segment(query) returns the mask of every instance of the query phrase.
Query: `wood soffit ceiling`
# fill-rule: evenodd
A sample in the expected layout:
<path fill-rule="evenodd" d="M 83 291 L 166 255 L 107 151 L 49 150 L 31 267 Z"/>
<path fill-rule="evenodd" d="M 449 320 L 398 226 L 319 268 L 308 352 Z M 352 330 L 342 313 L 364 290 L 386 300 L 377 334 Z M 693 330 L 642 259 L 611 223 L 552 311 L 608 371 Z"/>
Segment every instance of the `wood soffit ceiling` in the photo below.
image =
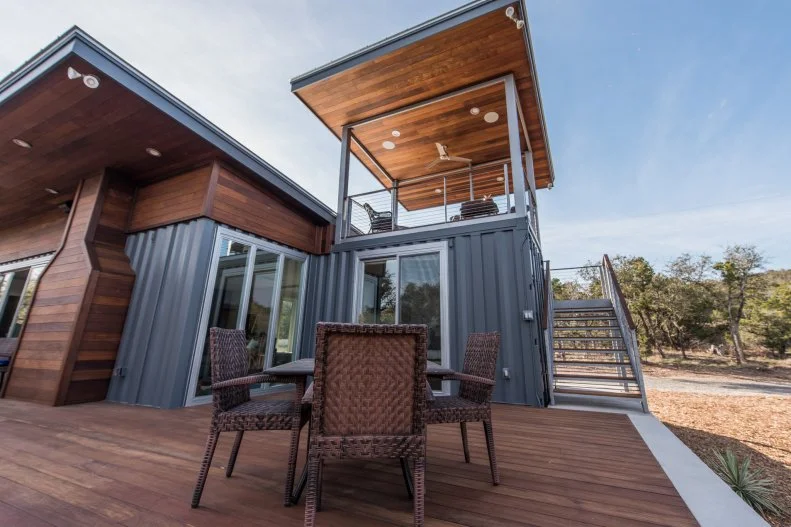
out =
<path fill-rule="evenodd" d="M 297 89 L 296 95 L 340 138 L 343 126 L 508 74 L 514 74 L 519 94 L 519 100 L 531 143 L 537 188 L 545 188 L 551 181 L 551 172 L 541 118 L 528 55 L 522 34 L 500 9 L 479 17 Z M 390 175 L 399 180 L 421 176 L 425 171 L 420 170 L 436 153 L 434 131 L 440 136 L 452 155 L 485 159 L 507 140 L 505 108 L 502 84 L 494 87 L 461 95 L 461 101 L 450 99 L 358 128 L 354 133 Z M 491 105 L 500 115 L 500 120 L 487 131 L 471 129 L 473 122 L 462 117 L 472 105 L 482 109 L 478 121 Z M 361 150 L 353 145 L 354 155 L 389 188 L 389 182 Z M 400 139 L 390 137 L 397 145 L 396 150 L 386 151 L 380 145 L 394 128 L 401 132 Z M 409 146 L 413 160 L 405 153 L 401 146 Z M 410 117 L 416 121 L 413 127 L 409 122 Z"/>

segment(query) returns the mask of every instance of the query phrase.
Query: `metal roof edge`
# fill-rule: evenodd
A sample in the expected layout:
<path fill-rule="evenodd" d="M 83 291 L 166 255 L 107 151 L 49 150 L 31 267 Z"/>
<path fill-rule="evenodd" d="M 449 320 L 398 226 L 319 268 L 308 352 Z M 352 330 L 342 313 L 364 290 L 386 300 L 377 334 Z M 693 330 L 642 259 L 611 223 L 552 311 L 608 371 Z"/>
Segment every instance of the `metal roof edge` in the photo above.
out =
<path fill-rule="evenodd" d="M 0 104 L 23 89 L 72 54 L 79 56 L 128 89 L 145 100 L 225 153 L 269 184 L 293 198 L 319 218 L 329 223 L 334 223 L 335 213 L 330 208 L 292 180 L 163 88 L 134 68 L 80 28 L 74 26 L 16 70 L 0 81 Z"/>

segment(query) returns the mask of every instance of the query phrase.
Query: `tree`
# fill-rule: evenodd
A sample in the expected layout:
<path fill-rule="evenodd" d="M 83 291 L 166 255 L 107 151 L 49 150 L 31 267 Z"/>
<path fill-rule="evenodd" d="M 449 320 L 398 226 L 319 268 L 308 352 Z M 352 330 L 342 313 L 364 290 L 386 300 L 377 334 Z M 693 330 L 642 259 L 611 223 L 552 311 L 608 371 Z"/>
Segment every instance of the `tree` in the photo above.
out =
<path fill-rule="evenodd" d="M 777 352 L 782 359 L 791 345 L 791 283 L 784 283 L 777 286 L 770 295 L 758 302 L 755 308 L 751 309 L 748 317 L 745 321 L 750 332 L 758 336 L 763 345 Z"/>
<path fill-rule="evenodd" d="M 722 261 L 715 263 L 714 267 L 719 273 L 725 288 L 725 309 L 728 317 L 729 333 L 734 344 L 736 361 L 740 365 L 745 359 L 744 348 L 740 332 L 740 325 L 743 318 L 745 305 L 748 300 L 756 297 L 761 288 L 761 281 L 756 272 L 763 268 L 765 261 L 764 255 L 753 245 L 736 245 L 727 247 L 724 253 Z"/>
<path fill-rule="evenodd" d="M 616 276 L 633 315 L 637 317 L 638 332 L 645 350 L 649 353 L 655 348 L 664 359 L 665 355 L 662 345 L 662 337 L 660 333 L 661 312 L 658 308 L 661 295 L 657 286 L 658 280 L 656 272 L 645 258 L 639 257 L 616 256 L 612 261 Z"/>

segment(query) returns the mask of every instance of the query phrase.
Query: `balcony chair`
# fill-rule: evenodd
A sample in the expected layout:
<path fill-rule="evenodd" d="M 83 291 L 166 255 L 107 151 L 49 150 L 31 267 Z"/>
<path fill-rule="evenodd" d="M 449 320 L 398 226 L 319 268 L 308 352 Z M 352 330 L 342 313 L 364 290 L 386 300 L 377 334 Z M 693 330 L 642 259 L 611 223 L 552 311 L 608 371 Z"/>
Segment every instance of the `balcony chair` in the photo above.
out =
<path fill-rule="evenodd" d="M 370 204 L 366 203 L 363 206 L 369 217 L 371 227 L 370 228 L 370 233 L 389 232 L 396 229 L 393 223 L 392 212 L 390 211 L 379 212 L 374 210 Z"/>
<path fill-rule="evenodd" d="M 467 219 L 495 215 L 499 214 L 499 208 L 495 202 L 491 198 L 491 196 L 485 196 L 485 198 L 467 201 L 461 204 L 460 213 L 461 219 Z"/>
<path fill-rule="evenodd" d="M 463 372 L 444 378 L 448 380 L 461 380 L 458 395 L 452 396 L 438 396 L 429 401 L 426 417 L 427 424 L 460 423 L 465 462 L 470 463 L 466 423 L 471 422 L 483 422 L 493 484 L 499 485 L 499 473 L 497 467 L 491 415 L 491 398 L 495 383 L 496 364 L 500 345 L 500 335 L 497 331 L 490 333 L 473 333 L 469 335 L 465 355 Z"/>
<path fill-rule="evenodd" d="M 425 416 L 426 392 L 427 327 L 423 325 L 380 325 L 319 323 L 317 329 L 310 442 L 308 454 L 308 484 L 306 495 L 304 526 L 312 527 L 321 504 L 322 471 L 325 458 L 400 459 L 403 467 L 405 462 L 413 460 L 414 510 L 414 526 L 422 526 L 424 519 L 424 485 L 426 454 Z"/>
<path fill-rule="evenodd" d="M 232 474 L 244 432 L 251 430 L 291 430 L 291 439 L 284 496 L 286 506 L 291 506 L 300 430 L 309 419 L 310 407 L 302 405 L 301 398 L 304 391 L 304 377 L 286 378 L 257 374 L 247 376 L 249 363 L 247 343 L 244 330 L 210 328 L 210 353 L 212 373 L 212 388 L 213 410 L 207 442 L 191 504 L 193 508 L 198 507 L 219 436 L 221 432 L 236 432 L 236 437 L 226 469 L 226 478 Z M 297 384 L 294 398 L 290 400 L 250 400 L 250 385 L 268 382 L 291 383 Z"/>

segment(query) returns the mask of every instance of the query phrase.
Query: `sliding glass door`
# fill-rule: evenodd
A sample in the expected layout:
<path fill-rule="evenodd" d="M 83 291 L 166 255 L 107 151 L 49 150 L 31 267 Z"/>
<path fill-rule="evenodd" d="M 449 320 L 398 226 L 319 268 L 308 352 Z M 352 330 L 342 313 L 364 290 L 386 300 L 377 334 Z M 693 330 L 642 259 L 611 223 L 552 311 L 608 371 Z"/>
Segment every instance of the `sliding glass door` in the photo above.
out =
<path fill-rule="evenodd" d="M 186 404 L 199 404 L 210 400 L 212 380 L 208 328 L 215 327 L 246 330 L 249 373 L 259 372 L 271 366 L 290 362 L 296 358 L 302 309 L 306 266 L 304 254 L 225 228 L 219 228 L 201 323 L 201 329 L 195 353 L 186 400 Z M 262 391 L 265 387 L 253 386 L 254 390 Z"/>
<path fill-rule="evenodd" d="M 356 258 L 354 320 L 361 323 L 386 324 L 400 323 L 405 324 L 426 324 L 428 328 L 428 359 L 444 366 L 449 366 L 448 324 L 447 247 L 443 242 L 357 252 Z M 433 382 L 432 387 L 438 391 L 443 390 L 442 382 Z"/>

